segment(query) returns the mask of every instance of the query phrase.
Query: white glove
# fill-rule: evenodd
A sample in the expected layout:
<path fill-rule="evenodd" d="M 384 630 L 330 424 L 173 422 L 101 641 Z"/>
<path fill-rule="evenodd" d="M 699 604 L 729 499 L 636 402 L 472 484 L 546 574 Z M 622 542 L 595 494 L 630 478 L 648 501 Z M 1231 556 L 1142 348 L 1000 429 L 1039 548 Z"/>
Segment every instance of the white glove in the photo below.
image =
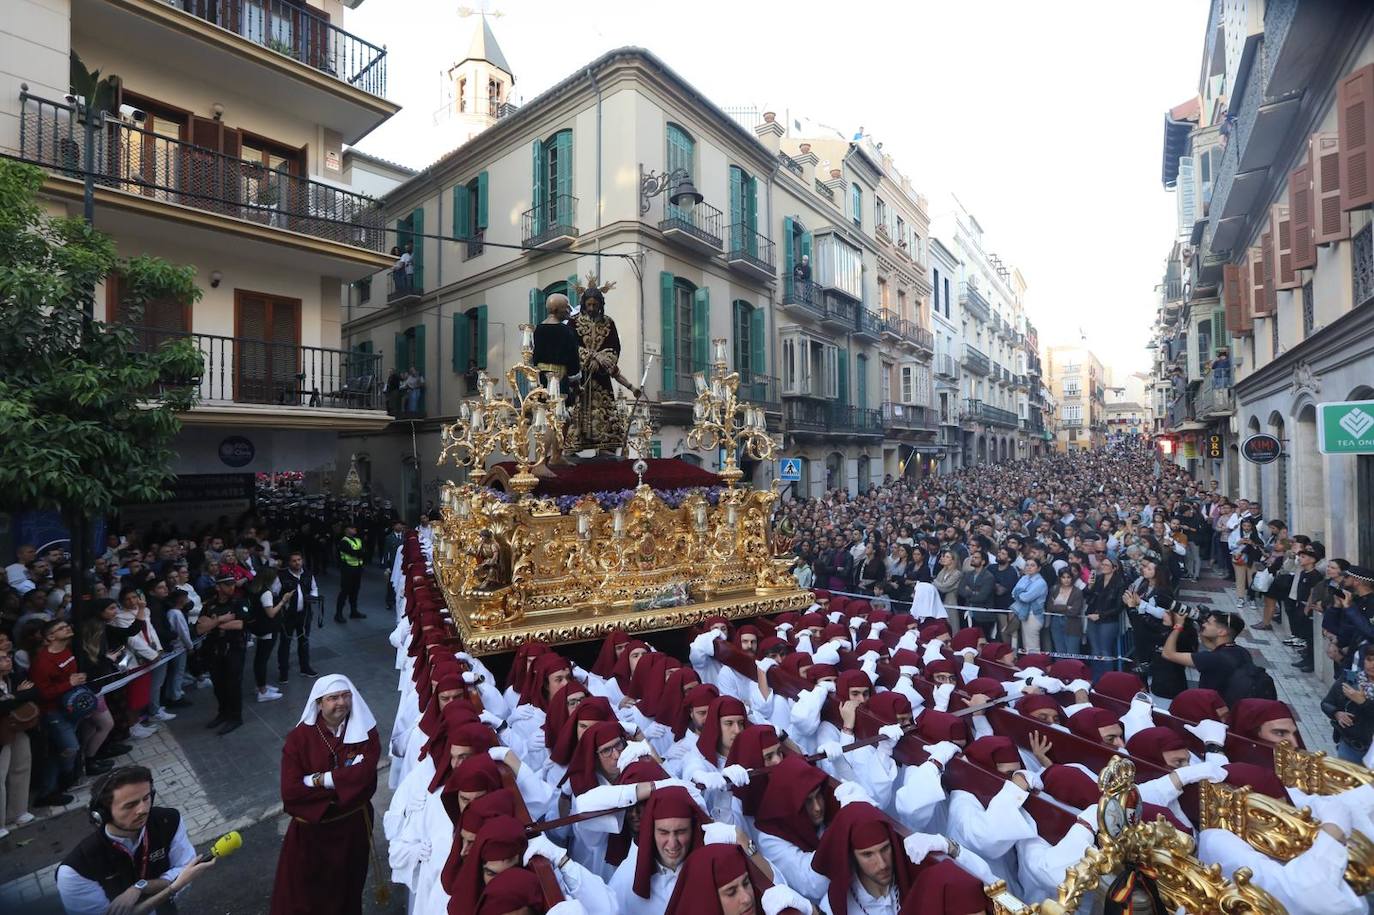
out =
<path fill-rule="evenodd" d="M 947 765 L 950 760 L 962 752 L 959 746 L 949 741 L 943 741 L 930 745 L 921 747 L 930 759 L 937 761 L 941 765 Z"/>
<path fill-rule="evenodd" d="M 831 761 L 843 757 L 843 750 L 839 743 L 834 741 L 829 741 L 818 744 L 817 748 L 817 752 L 824 753 L 826 760 Z"/>
<path fill-rule="evenodd" d="M 1037 667 L 1029 667 L 1018 671 L 1014 675 L 1014 679 L 1030 680 L 1035 677 L 1044 676 L 1044 671 Z"/>
<path fill-rule="evenodd" d="M 1311 809 L 1313 816 L 1322 823 L 1329 823 L 1337 827 L 1348 836 L 1352 828 L 1352 816 L 1349 808 L 1339 796 L 1315 796 L 1308 799 L 1307 804 Z"/>
<path fill-rule="evenodd" d="M 636 724 L 630 721 L 619 721 L 618 723 L 621 725 L 622 729 L 626 736 L 632 736 L 637 732 L 638 728 Z"/>
<path fill-rule="evenodd" d="M 432 844 L 427 840 L 423 840 L 417 845 L 416 855 L 418 861 L 426 862 L 432 857 Z"/>
<path fill-rule="evenodd" d="M 589 675 L 587 671 L 574 664 L 571 670 L 572 675 L 578 682 L 585 683 L 587 682 Z"/>
<path fill-rule="evenodd" d="M 695 795 L 696 787 L 681 779 L 668 778 L 652 782 L 653 790 L 658 790 L 670 787 L 682 787 Z"/>
<path fill-rule="evenodd" d="M 1197 724 L 1184 724 L 1185 729 L 1194 735 L 1205 744 L 1225 745 L 1228 730 L 1226 725 L 1214 720 L 1205 719 Z"/>
<path fill-rule="evenodd" d="M 787 635 L 794 628 L 792 624 L 788 623 L 782 623 L 777 625 L 775 630 L 780 638 L 786 639 Z"/>
<path fill-rule="evenodd" d="M 617 763 L 618 769 L 622 771 L 634 762 L 642 758 L 652 758 L 652 751 L 648 743 L 644 741 L 633 741 L 626 746 L 619 756 Z"/>
<path fill-rule="evenodd" d="M 782 884 L 774 884 L 762 894 L 761 901 L 764 915 L 779 915 L 789 909 L 795 909 L 803 914 L 812 911 L 812 903 L 792 889 Z"/>
<path fill-rule="evenodd" d="M 713 655 L 714 651 L 713 643 L 714 643 L 717 630 L 712 629 L 697 636 L 692 640 L 690 647 L 693 652 L 709 656 Z"/>
<path fill-rule="evenodd" d="M 651 722 L 645 730 L 645 736 L 652 739 L 661 739 L 666 737 L 672 733 L 671 729 L 664 725 L 657 722 Z"/>
<path fill-rule="evenodd" d="M 1021 774 L 1032 790 L 1044 790 L 1043 780 L 1040 774 L 1026 769 L 1018 769 L 1014 774 Z"/>
<path fill-rule="evenodd" d="M 512 751 L 509 747 L 503 745 L 499 745 L 494 747 L 489 748 L 488 753 L 489 757 L 495 762 L 500 763 L 505 763 L 508 756 Z"/>
<path fill-rule="evenodd" d="M 899 669 L 900 676 L 911 677 L 916 677 L 919 673 L 919 668 L 911 665 L 901 665 Z"/>
<path fill-rule="evenodd" d="M 542 857 L 555 865 L 560 862 L 565 854 L 565 850 L 554 843 L 543 834 L 537 834 L 529 839 L 523 858 L 523 864 L 527 866 L 534 857 Z"/>
<path fill-rule="evenodd" d="M 841 623 L 844 618 L 842 611 L 832 611 L 826 616 L 830 623 L 835 624 Z"/>
<path fill-rule="evenodd" d="M 1091 683 L 1085 679 L 1080 678 L 1072 681 L 1067 684 L 1067 689 L 1071 692 L 1076 693 L 1080 691 L 1091 691 Z"/>
<path fill-rule="evenodd" d="M 710 822 L 703 825 L 704 844 L 708 845 L 715 844 L 735 844 L 738 840 L 738 835 L 735 825 L 719 822 Z"/>
<path fill-rule="evenodd" d="M 479 715 L 479 719 L 482 723 L 486 724 L 494 730 L 500 727 L 503 723 L 502 719 L 497 716 L 493 713 L 484 709 Z"/>
<path fill-rule="evenodd" d="M 883 631 L 887 628 L 887 623 L 880 621 L 871 624 L 869 632 L 869 638 L 875 638 Z"/>
<path fill-rule="evenodd" d="M 756 669 L 766 672 L 776 666 L 778 662 L 774 658 L 764 657 L 756 661 Z"/>
<path fill-rule="evenodd" d="M 939 711 L 947 711 L 950 700 L 955 689 L 955 685 L 951 683 L 943 683 L 935 686 L 933 693 L 934 708 Z"/>
<path fill-rule="evenodd" d="M 949 847 L 948 840 L 943 836 L 918 832 L 913 832 L 903 840 L 903 847 L 908 857 L 912 863 L 919 864 L 932 852 L 948 853 Z"/>
<path fill-rule="evenodd" d="M 878 733 L 885 739 L 892 742 L 895 746 L 905 735 L 905 731 L 901 725 L 897 724 L 889 724 L 880 727 Z"/>
<path fill-rule="evenodd" d="M 865 617 L 861 616 L 853 616 L 848 618 L 848 629 L 855 630 L 861 628 L 867 621 Z"/>
<path fill-rule="evenodd" d="M 601 810 L 633 806 L 637 801 L 637 785 L 599 785 L 584 792 L 576 797 L 573 812 L 579 813 L 591 810 Z"/>
<path fill-rule="evenodd" d="M 943 643 L 938 640 L 933 640 L 927 644 L 923 652 L 922 659 L 926 664 L 944 657 L 943 650 Z"/>
<path fill-rule="evenodd" d="M 813 652 L 813 662 L 820 664 L 837 665 L 841 662 L 838 648 L 833 641 L 821 646 Z"/>
<path fill-rule="evenodd" d="M 546 915 L 588 915 L 586 908 L 577 899 L 565 899 L 547 910 Z"/>
<path fill-rule="evenodd" d="M 707 790 L 723 790 L 727 784 L 725 777 L 719 772 L 702 771 L 692 775 L 690 779 Z"/>
<path fill-rule="evenodd" d="M 835 799 L 841 807 L 857 802 L 873 803 L 873 798 L 860 784 L 854 781 L 844 781 L 835 787 L 834 792 Z"/>
<path fill-rule="evenodd" d="M 860 668 L 868 676 L 871 681 L 876 683 L 878 679 L 877 666 L 877 657 L 869 653 L 870 656 L 865 660 L 861 661 Z"/>
<path fill-rule="evenodd" d="M 462 674 L 462 680 L 467 685 L 473 685 L 477 683 L 478 679 L 478 675 L 472 671 L 464 671 Z"/>
<path fill-rule="evenodd" d="M 836 682 L 832 680 L 825 680 L 818 683 L 816 688 L 818 688 L 829 694 L 835 694 L 836 690 Z"/>
<path fill-rule="evenodd" d="M 734 787 L 742 787 L 750 784 L 750 778 L 749 771 L 739 764 L 733 764 L 725 767 L 722 773 L 723 777 Z"/>
<path fill-rule="evenodd" d="M 1063 683 L 1057 679 L 1052 677 L 1041 675 L 1031 678 L 1031 685 L 1041 689 L 1044 693 L 1052 695 L 1063 691 L 1065 687 Z"/>
<path fill-rule="evenodd" d="M 1191 785 L 1202 781 L 1223 782 L 1227 776 L 1227 772 L 1223 766 L 1214 762 L 1204 761 L 1173 770 L 1184 785 Z"/>
<path fill-rule="evenodd" d="M 459 651 L 454 654 L 455 659 L 465 663 L 472 664 L 474 659 L 472 655 L 463 651 Z"/>

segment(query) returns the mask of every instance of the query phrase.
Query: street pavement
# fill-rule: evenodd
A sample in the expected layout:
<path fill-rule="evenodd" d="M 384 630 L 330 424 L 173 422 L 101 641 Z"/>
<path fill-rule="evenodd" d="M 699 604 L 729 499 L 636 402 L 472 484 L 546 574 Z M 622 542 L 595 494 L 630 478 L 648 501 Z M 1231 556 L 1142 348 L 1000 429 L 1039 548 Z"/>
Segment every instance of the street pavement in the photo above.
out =
<path fill-rule="evenodd" d="M 119 763 L 147 765 L 153 772 L 160 806 L 176 807 L 186 820 L 190 840 L 201 851 L 226 831 L 240 830 L 244 844 L 237 854 L 218 863 L 186 893 L 181 911 L 219 915 L 257 915 L 267 911 L 278 854 L 289 818 L 282 813 L 279 789 L 280 752 L 284 738 L 299 719 L 313 681 L 299 675 L 294 654 L 290 682 L 280 686 L 285 698 L 267 703 L 256 702 L 250 651 L 245 668 L 244 726 L 223 738 L 203 726 L 215 713 L 214 697 L 209 688 L 188 691 L 193 704 L 147 739 L 133 742 L 133 752 Z M 369 617 L 339 625 L 332 620 L 337 575 L 323 575 L 320 590 L 326 602 L 325 627 L 311 630 L 312 667 L 321 674 L 344 673 L 356 684 L 378 721 L 378 732 L 384 747 L 390 736 L 398 699 L 394 651 L 387 640 L 395 619 L 385 608 L 385 577 L 373 567 L 364 576 L 359 609 Z M 89 781 L 72 791 L 76 800 L 61 813 L 14 832 L 0 842 L 0 911 L 39 915 L 61 915 L 54 877 L 58 860 L 91 830 L 86 815 Z M 372 915 L 404 913 L 404 892 L 393 892 L 389 906 L 377 905 L 370 876 L 364 911 Z M 390 799 L 383 768 L 374 805 L 380 818 Z M 374 831 L 378 860 L 388 876 L 386 844 L 379 825 Z M 276 684 L 276 658 L 269 664 L 268 683 Z"/>

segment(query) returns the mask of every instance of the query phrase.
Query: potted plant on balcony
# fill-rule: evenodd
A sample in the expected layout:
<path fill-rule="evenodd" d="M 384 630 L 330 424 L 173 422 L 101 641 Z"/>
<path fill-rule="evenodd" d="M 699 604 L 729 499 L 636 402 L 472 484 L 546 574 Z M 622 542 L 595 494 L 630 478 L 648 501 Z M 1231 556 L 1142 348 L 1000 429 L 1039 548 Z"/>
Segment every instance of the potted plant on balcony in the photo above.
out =
<path fill-rule="evenodd" d="M 270 49 L 293 59 L 297 57 L 296 48 L 289 42 L 276 38 L 269 38 L 266 42 L 266 47 Z"/>

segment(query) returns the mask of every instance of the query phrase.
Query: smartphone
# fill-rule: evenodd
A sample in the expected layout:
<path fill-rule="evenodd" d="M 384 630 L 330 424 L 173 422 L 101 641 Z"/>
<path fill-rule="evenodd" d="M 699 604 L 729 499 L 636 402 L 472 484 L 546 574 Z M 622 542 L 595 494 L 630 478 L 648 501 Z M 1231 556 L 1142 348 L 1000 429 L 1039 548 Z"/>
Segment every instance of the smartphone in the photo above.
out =
<path fill-rule="evenodd" d="M 1356 686 L 1358 682 L 1358 673 L 1353 670 L 1349 670 L 1344 673 L 1344 679 L 1345 683 L 1352 686 Z"/>

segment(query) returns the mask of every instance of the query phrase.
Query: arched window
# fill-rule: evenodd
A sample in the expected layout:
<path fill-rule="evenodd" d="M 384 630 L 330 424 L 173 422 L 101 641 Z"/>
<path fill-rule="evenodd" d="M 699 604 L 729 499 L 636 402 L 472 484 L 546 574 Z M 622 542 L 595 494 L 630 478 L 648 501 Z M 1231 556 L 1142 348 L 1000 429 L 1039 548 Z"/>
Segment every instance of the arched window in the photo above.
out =
<path fill-rule="evenodd" d="M 694 178 L 696 170 L 695 163 L 695 140 L 682 126 L 669 122 L 666 128 L 666 173 L 670 174 L 679 169 L 684 170 L 688 176 Z M 669 201 L 666 205 L 668 218 L 685 218 L 686 214 L 678 207 Z M 670 187 L 668 193 L 669 197 L 674 189 Z"/>

